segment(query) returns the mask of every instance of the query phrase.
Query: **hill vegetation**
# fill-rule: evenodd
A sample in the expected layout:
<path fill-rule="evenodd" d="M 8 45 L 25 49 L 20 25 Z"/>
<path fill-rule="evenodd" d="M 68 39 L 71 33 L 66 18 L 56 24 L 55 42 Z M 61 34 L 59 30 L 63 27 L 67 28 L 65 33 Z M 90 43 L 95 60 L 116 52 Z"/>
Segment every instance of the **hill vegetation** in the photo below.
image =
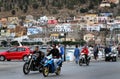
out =
<path fill-rule="evenodd" d="M 16 16 L 24 16 L 29 14 L 38 17 L 36 16 L 45 15 L 51 15 L 63 17 L 69 16 L 73 16 L 81 14 L 90 12 L 97 13 L 101 11 L 102 10 L 98 9 L 100 4 L 102 0 L 0 0 L 0 17 Z M 117 10 L 116 11 L 120 11 L 120 9 L 117 5 L 113 4 L 111 4 L 112 6 L 110 8 L 111 11 L 114 12 L 113 9 L 117 7 Z M 118 13 L 120 12 L 116 12 Z"/>

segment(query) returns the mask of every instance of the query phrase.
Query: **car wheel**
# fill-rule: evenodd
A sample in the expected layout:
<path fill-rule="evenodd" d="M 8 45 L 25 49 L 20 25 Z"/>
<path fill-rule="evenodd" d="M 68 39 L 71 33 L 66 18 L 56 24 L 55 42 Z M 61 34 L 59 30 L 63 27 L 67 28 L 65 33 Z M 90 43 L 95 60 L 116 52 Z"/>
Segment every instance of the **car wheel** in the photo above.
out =
<path fill-rule="evenodd" d="M 23 61 L 26 61 L 28 58 L 28 56 L 26 55 L 24 56 L 23 57 Z"/>
<path fill-rule="evenodd" d="M 5 56 L 0 56 L 0 61 L 5 61 Z"/>

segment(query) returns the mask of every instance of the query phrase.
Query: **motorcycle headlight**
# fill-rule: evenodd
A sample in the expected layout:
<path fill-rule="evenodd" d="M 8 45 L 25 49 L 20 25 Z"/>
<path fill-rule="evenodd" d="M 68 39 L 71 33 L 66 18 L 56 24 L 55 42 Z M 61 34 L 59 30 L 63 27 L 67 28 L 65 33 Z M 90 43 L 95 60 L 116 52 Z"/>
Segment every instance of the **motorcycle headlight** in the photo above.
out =
<path fill-rule="evenodd" d="M 27 57 L 30 59 L 31 57 L 31 55 Z"/>
<path fill-rule="evenodd" d="M 114 56 L 117 56 L 115 53 Z"/>
<path fill-rule="evenodd" d="M 106 56 L 109 56 L 107 53 Z"/>

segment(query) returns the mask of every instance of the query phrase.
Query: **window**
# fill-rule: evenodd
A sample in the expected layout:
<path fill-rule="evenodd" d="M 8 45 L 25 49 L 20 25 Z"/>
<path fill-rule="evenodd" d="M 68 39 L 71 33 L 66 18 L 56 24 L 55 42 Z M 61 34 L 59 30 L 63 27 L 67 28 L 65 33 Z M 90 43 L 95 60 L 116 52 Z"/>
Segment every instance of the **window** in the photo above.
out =
<path fill-rule="evenodd" d="M 25 48 L 18 48 L 17 51 L 25 51 Z"/>
<path fill-rule="evenodd" d="M 11 48 L 7 51 L 12 52 L 18 51 L 17 50 L 17 48 Z"/>

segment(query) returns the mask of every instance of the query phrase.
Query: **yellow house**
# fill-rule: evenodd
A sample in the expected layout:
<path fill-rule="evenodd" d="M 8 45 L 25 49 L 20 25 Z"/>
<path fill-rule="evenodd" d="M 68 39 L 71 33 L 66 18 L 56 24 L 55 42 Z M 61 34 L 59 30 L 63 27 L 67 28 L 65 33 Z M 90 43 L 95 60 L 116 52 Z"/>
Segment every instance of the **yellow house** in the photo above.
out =
<path fill-rule="evenodd" d="M 58 33 L 54 33 L 50 35 L 50 38 L 53 39 L 58 39 L 59 38 L 59 34 Z"/>
<path fill-rule="evenodd" d="M 98 22 L 98 15 L 96 14 L 86 14 L 84 18 L 85 19 L 87 24 L 90 25 L 97 24 Z"/>

